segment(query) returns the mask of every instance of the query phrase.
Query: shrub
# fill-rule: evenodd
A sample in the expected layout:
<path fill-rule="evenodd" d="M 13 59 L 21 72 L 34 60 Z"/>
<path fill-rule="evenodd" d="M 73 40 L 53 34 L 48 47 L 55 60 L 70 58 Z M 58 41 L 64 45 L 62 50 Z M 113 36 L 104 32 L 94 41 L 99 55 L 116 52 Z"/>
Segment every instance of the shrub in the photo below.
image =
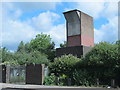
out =
<path fill-rule="evenodd" d="M 72 72 L 75 68 L 76 64 L 80 61 L 80 59 L 72 55 L 63 55 L 63 56 L 56 58 L 55 59 L 53 63 L 51 63 L 49 67 L 51 72 L 54 73 L 55 73 L 55 75 L 59 76 L 64 74 L 68 76 L 69 78 L 71 76 Z"/>
<path fill-rule="evenodd" d="M 82 60 L 70 54 L 68 55 L 64 55 L 60 57 L 56 58 L 55 58 L 54 62 L 49 65 L 50 71 L 50 72 L 55 74 L 59 79 L 59 81 L 58 85 L 67 85 L 74 84 L 73 77 L 73 72 L 76 68 L 77 63 Z"/>
<path fill-rule="evenodd" d="M 44 85 L 53 85 L 64 86 L 68 85 L 67 82 L 68 82 L 67 78 L 68 77 L 64 74 L 58 77 L 54 75 L 54 74 L 53 72 L 50 76 L 46 76 L 44 80 Z"/>
<path fill-rule="evenodd" d="M 44 79 L 44 85 L 56 85 L 55 81 L 56 83 L 56 76 L 53 74 L 49 75 L 51 76 L 46 76 Z"/>
<path fill-rule="evenodd" d="M 80 86 L 78 85 L 88 86 L 95 85 L 96 81 L 95 82 L 95 77 L 90 75 L 89 71 L 88 71 L 85 69 L 81 70 L 83 69 L 79 70 L 75 70 L 73 73 L 73 78 L 75 82 L 75 86 L 76 85 Z"/>

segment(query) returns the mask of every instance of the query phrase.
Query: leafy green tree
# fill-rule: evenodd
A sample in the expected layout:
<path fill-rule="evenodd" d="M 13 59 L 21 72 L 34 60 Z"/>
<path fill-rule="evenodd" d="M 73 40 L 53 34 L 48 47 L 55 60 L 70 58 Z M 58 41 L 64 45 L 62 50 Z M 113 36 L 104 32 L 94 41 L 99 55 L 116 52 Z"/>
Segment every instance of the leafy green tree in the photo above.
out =
<path fill-rule="evenodd" d="M 117 60 L 117 64 L 120 68 L 120 51 L 119 53 L 120 49 L 120 40 L 116 41 L 116 45 L 115 43 L 116 47 L 115 45 L 116 50 L 115 48 L 116 52 L 116 56 L 118 57 Z"/>
<path fill-rule="evenodd" d="M 119 78 L 120 74 L 120 40 L 116 41 L 116 45 L 115 43 L 117 49 L 116 50 L 116 54 L 117 52 L 116 56 L 119 57 L 117 59 L 116 70 L 115 74 L 116 72 L 116 79 L 118 83 L 119 87 L 120 85 L 120 76 Z"/>
<path fill-rule="evenodd" d="M 21 53 L 19 52 L 15 53 L 15 57 L 14 57 L 16 61 L 17 59 L 18 64 L 22 65 L 25 64 L 31 64 L 29 63 L 36 64 L 48 64 L 48 60 L 46 55 L 42 53 L 39 52 L 39 51 L 36 51 L 28 53 L 25 52 Z"/>
<path fill-rule="evenodd" d="M 60 47 L 60 48 L 67 47 L 67 42 L 65 40 L 63 44 L 61 42 Z"/>
<path fill-rule="evenodd" d="M 5 47 L 3 48 L 2 49 L 2 62 L 7 61 L 9 61 L 11 58 L 10 59 L 11 55 L 11 54 Z"/>
<path fill-rule="evenodd" d="M 112 79 L 116 79 L 116 75 L 119 75 L 118 73 L 119 69 L 118 71 L 120 59 L 117 57 L 119 57 L 118 54 L 119 56 L 118 50 L 118 46 L 119 46 L 117 42 L 117 44 L 113 43 L 113 44 L 106 42 L 100 42 L 100 43 L 95 45 L 95 47 L 93 47 L 91 51 L 86 54 L 86 55 L 82 60 L 82 62 L 79 62 L 77 66 L 78 66 L 77 72 L 78 70 L 79 72 L 79 68 L 84 70 L 88 70 L 87 71 L 88 74 L 89 72 L 88 78 L 86 78 L 86 80 L 89 80 L 87 81 L 91 82 L 91 80 L 87 79 L 93 77 L 97 79 L 98 78 L 100 79 L 102 83 L 107 84 L 111 82 L 108 80 Z"/>
<path fill-rule="evenodd" d="M 23 51 L 21 52 L 22 51 L 16 52 L 11 52 L 9 51 L 5 48 L 1 48 L 0 51 L 1 51 L 0 55 L 1 57 L 0 58 L 2 61 L 0 64 L 11 65 L 18 65 L 31 64 L 29 63 L 36 64 L 48 64 L 49 60 L 48 62 L 47 55 L 44 54 L 38 51 L 34 51 L 29 53 Z"/>
<path fill-rule="evenodd" d="M 36 51 L 46 52 L 47 48 L 51 47 L 52 42 L 51 41 L 50 35 L 42 34 L 38 34 L 37 36 L 36 34 L 36 38 L 31 40 L 30 42 L 31 48 L 34 50 L 32 51 L 36 50 L 34 51 L 38 50 Z"/>
<path fill-rule="evenodd" d="M 32 52 L 30 53 L 31 57 L 32 58 L 28 60 L 30 60 L 28 63 L 43 64 L 48 64 L 48 60 L 46 55 L 37 51 Z"/>
<path fill-rule="evenodd" d="M 9 51 L 4 47 L 5 48 L 1 48 L 0 51 L 1 49 L 1 60 L 2 60 L 1 64 L 16 64 L 17 63 L 14 59 L 14 53 L 13 53 Z"/>
<path fill-rule="evenodd" d="M 18 47 L 17 52 L 21 52 L 25 51 L 25 45 L 23 41 L 21 41 Z"/>
<path fill-rule="evenodd" d="M 17 52 L 24 52 L 31 53 L 29 52 L 40 51 L 38 52 L 43 53 L 47 55 L 49 60 L 52 61 L 54 60 L 55 56 L 55 46 L 54 42 L 51 41 L 50 35 L 44 34 L 41 33 L 41 34 L 36 35 L 36 38 L 31 40 L 29 43 L 24 44 L 22 40 L 20 44 L 19 44 Z"/>
<path fill-rule="evenodd" d="M 26 43 L 25 46 L 25 52 L 29 53 L 30 51 L 31 53 L 32 49 L 30 43 Z"/>
<path fill-rule="evenodd" d="M 85 62 L 89 65 L 105 65 L 107 67 L 112 67 L 116 65 L 116 61 L 118 56 L 116 55 L 118 55 L 116 51 L 117 51 L 117 46 L 116 48 L 115 44 L 111 44 L 106 42 L 101 42 L 95 46 L 89 53 L 87 53 L 84 59 L 84 63 Z"/>

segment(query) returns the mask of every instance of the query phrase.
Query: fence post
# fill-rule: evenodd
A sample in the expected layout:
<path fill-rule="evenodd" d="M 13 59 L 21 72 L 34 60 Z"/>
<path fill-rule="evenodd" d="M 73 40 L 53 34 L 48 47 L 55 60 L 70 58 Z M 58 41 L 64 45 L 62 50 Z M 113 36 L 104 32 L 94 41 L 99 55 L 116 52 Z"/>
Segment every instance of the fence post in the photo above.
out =
<path fill-rule="evenodd" d="M 10 81 L 10 65 L 6 65 L 6 83 L 9 83 Z"/>
<path fill-rule="evenodd" d="M 114 87 L 115 87 L 115 79 L 111 79 L 111 86 Z"/>
<path fill-rule="evenodd" d="M 4 65 L 0 65 L 0 83 L 6 83 L 6 66 Z"/>
<path fill-rule="evenodd" d="M 99 78 L 96 79 L 97 83 L 96 81 L 97 86 L 99 86 Z"/>

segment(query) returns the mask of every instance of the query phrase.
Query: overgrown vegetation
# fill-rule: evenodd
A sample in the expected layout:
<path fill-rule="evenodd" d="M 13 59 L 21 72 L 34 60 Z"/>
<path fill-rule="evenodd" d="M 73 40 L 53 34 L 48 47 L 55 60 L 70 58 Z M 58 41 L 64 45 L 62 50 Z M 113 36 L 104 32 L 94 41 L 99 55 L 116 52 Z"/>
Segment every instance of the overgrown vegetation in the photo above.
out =
<path fill-rule="evenodd" d="M 86 86 L 90 86 L 95 85 L 93 86 L 100 85 L 109 85 L 111 84 L 111 80 L 114 79 L 116 85 L 120 86 L 120 52 L 119 54 L 120 48 L 120 41 L 116 41 L 118 42 L 112 44 L 107 42 L 100 42 L 100 43 L 95 45 L 90 52 L 87 53 L 84 57 L 78 58 L 74 56 L 70 55 L 64 55 L 60 57 L 55 58 L 55 45 L 53 41 L 52 43 L 50 36 L 45 34 L 38 34 L 34 40 L 33 38 L 30 42 L 26 43 L 23 43 L 25 42 L 21 41 L 16 52 L 11 52 L 5 48 L 0 48 L 0 60 L 3 62 L 0 64 L 20 65 L 29 64 L 29 63 L 38 64 L 45 64 L 49 66 L 50 71 L 49 76 L 45 77 L 44 85 L 62 85 L 60 86 L 66 85 L 75 85 L 79 86 L 82 85 Z M 65 44 L 60 44 L 60 47 L 67 47 L 66 42 L 63 43 Z"/>
<path fill-rule="evenodd" d="M 100 42 L 100 43 L 95 45 L 90 52 L 85 55 L 85 57 L 83 57 L 80 59 L 71 55 L 65 55 L 55 59 L 53 63 L 50 66 L 51 73 L 53 73 L 59 78 L 64 74 L 66 76 L 65 81 L 68 79 L 72 82 L 71 85 L 79 85 L 90 86 L 95 85 L 93 86 L 100 85 L 111 85 L 111 80 L 114 79 L 116 84 L 116 85 L 120 85 L 120 77 L 119 79 L 120 73 L 120 55 L 119 53 L 120 41 L 117 41 L 117 42 L 113 44 L 106 42 Z M 67 82 L 60 82 L 64 85 L 68 85 L 68 80 Z"/>

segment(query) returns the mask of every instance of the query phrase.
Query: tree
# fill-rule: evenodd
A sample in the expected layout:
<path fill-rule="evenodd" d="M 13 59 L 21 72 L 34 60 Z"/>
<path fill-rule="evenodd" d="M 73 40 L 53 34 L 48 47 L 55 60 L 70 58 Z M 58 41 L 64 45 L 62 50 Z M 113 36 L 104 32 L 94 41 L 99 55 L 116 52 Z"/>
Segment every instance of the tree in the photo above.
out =
<path fill-rule="evenodd" d="M 42 53 L 39 52 L 39 51 L 36 51 L 28 53 L 24 52 L 20 53 L 20 52 L 15 53 L 15 57 L 14 55 L 15 60 L 17 60 L 18 64 L 22 65 L 27 64 L 31 64 L 29 63 L 36 64 L 48 64 L 48 60 L 46 55 Z"/>
<path fill-rule="evenodd" d="M 87 79 L 93 77 L 93 75 L 96 79 L 98 78 L 100 79 L 102 83 L 107 84 L 111 82 L 108 80 L 112 79 L 116 79 L 117 75 L 120 75 L 120 74 L 118 74 L 119 69 L 117 68 L 119 68 L 119 64 L 120 60 L 118 57 L 119 57 L 118 48 L 119 45 L 114 43 L 115 44 L 113 44 L 106 42 L 100 42 L 100 43 L 95 45 L 95 47 L 93 47 L 91 51 L 86 54 L 81 63 L 80 61 L 78 64 L 79 68 L 84 69 L 82 70 L 87 70 L 87 74 L 88 72 L 89 74 L 88 78 L 85 79 Z M 77 69 L 78 71 L 80 70 L 78 69 Z"/>
<path fill-rule="evenodd" d="M 43 34 L 39 34 L 35 36 L 37 37 L 36 38 L 31 40 L 30 42 L 31 48 L 34 50 L 32 51 L 37 51 L 35 50 L 42 52 L 46 52 L 48 50 L 46 49 L 50 47 L 52 43 L 51 40 L 50 35 Z"/>
<path fill-rule="evenodd" d="M 120 40 L 118 40 L 115 45 L 116 45 L 116 49 L 117 47 L 116 52 L 117 60 L 116 69 L 116 73 L 115 71 L 116 75 L 116 79 L 118 82 L 119 87 L 120 85 L 120 76 L 119 78 L 120 74 Z"/>
<path fill-rule="evenodd" d="M 51 60 L 49 61 L 53 61 L 55 57 L 55 46 L 54 41 L 53 43 L 50 37 L 50 35 L 44 34 L 41 33 L 41 34 L 36 35 L 35 39 L 33 39 L 28 43 L 24 44 L 22 40 L 20 44 L 19 44 L 17 52 L 24 52 L 31 53 L 29 52 L 40 51 L 38 52 L 43 53 L 47 55 L 49 57 L 47 58 Z"/>
<path fill-rule="evenodd" d="M 106 42 L 101 42 L 95 46 L 90 52 L 86 54 L 84 61 L 88 63 L 90 65 L 97 65 L 95 64 L 100 65 L 104 65 L 108 67 L 112 67 L 116 65 L 116 61 L 118 56 L 116 55 L 118 55 L 116 51 L 117 49 L 116 45 L 115 44 L 111 44 Z"/>
<path fill-rule="evenodd" d="M 1 60 L 0 64 L 11 65 L 23 65 L 32 63 L 33 64 L 48 64 L 49 60 L 48 62 L 47 55 L 44 54 L 38 51 L 29 52 L 29 53 L 24 51 L 23 49 L 18 49 L 21 51 L 15 52 L 11 52 L 9 51 L 5 48 L 0 48 L 0 60 Z"/>
<path fill-rule="evenodd" d="M 17 52 L 21 52 L 25 51 L 25 45 L 23 41 L 21 41 L 18 47 Z"/>
<path fill-rule="evenodd" d="M 61 42 L 60 47 L 60 48 L 67 47 L 67 42 L 65 40 L 63 44 Z"/>
<path fill-rule="evenodd" d="M 17 64 L 16 60 L 14 60 L 14 53 L 13 53 L 9 51 L 8 52 L 8 48 L 7 50 L 5 47 L 0 49 L 1 53 L 1 60 L 2 60 L 1 64 Z"/>
<path fill-rule="evenodd" d="M 116 46 L 116 50 L 115 48 L 116 52 L 116 56 L 118 57 L 117 61 L 118 59 L 117 64 L 120 68 L 120 52 L 119 54 L 120 48 L 120 40 L 119 40 L 115 42 L 117 43 L 115 44 Z"/>

